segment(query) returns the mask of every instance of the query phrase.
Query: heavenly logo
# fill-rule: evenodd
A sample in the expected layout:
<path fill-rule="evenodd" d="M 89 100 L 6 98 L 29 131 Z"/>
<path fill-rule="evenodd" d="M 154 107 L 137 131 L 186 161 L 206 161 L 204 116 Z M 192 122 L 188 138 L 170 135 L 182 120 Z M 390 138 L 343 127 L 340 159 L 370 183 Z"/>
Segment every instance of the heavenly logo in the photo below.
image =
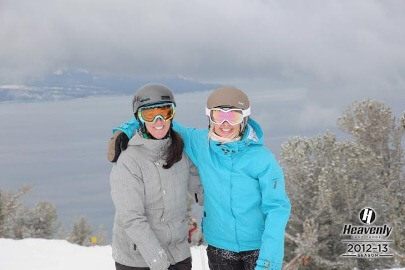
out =
<path fill-rule="evenodd" d="M 368 226 L 357 226 L 350 224 L 344 224 L 342 235 L 349 235 L 353 237 L 362 237 L 373 236 L 379 235 L 385 237 L 389 237 L 392 231 L 392 227 L 385 224 L 381 226 L 371 225 L 376 219 L 376 213 L 371 207 L 366 207 L 361 210 L 359 214 L 359 218 L 361 222 Z"/>
<path fill-rule="evenodd" d="M 376 218 L 376 214 L 374 210 L 371 208 L 363 208 L 361 211 L 359 216 L 360 220 L 361 221 L 365 224 L 370 224 L 374 222 Z"/>

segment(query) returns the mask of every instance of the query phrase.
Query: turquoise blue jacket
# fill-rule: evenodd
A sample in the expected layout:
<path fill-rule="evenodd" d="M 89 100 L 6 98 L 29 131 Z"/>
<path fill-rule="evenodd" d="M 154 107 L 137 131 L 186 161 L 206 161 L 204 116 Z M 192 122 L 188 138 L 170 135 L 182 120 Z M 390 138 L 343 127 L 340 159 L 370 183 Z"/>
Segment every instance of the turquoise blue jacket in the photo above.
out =
<path fill-rule="evenodd" d="M 204 213 L 202 227 L 205 240 L 209 245 L 226 250 L 237 252 L 260 249 L 256 270 L 271 269 L 281 269 L 284 255 L 284 237 L 286 224 L 290 213 L 290 201 L 285 192 L 284 177 L 283 172 L 272 153 L 263 144 L 263 132 L 258 123 L 249 118 L 247 129 L 242 139 L 237 142 L 221 144 L 208 138 L 208 130 L 186 128 L 174 121 L 173 128 L 184 138 L 185 152 L 198 168 L 204 191 Z M 125 132 L 130 139 L 135 129 L 139 128 L 138 121 L 134 118 L 117 129 Z"/>

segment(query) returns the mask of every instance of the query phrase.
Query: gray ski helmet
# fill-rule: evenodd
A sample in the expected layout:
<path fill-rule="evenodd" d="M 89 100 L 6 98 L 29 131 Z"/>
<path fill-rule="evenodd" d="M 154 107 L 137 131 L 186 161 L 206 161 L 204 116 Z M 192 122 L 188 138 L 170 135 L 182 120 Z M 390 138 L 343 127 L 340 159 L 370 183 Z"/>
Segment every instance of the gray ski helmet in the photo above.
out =
<path fill-rule="evenodd" d="M 133 99 L 133 111 L 136 118 L 136 113 L 140 107 L 154 104 L 165 103 L 171 103 L 175 104 L 174 96 L 172 90 L 166 86 L 162 84 L 156 83 L 150 83 L 140 87 L 136 92 Z"/>

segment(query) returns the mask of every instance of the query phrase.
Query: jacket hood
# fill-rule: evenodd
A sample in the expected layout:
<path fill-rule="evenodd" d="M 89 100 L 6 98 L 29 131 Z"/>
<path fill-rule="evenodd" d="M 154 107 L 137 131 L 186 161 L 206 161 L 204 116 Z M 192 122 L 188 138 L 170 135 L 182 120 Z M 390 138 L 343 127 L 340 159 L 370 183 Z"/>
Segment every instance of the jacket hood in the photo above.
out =
<path fill-rule="evenodd" d="M 261 126 L 255 121 L 251 118 L 250 117 L 247 124 L 247 128 L 241 140 L 241 142 L 248 142 L 252 144 L 254 144 L 263 145 L 264 141 L 264 135 Z"/>

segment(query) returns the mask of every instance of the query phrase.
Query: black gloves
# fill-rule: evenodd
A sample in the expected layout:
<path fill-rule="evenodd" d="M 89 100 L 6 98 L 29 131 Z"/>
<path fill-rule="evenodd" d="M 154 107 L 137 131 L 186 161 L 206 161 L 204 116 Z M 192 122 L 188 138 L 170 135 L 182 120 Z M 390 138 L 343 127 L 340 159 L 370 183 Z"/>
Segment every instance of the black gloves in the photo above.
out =
<path fill-rule="evenodd" d="M 122 151 L 126 149 L 129 141 L 129 139 L 125 133 L 121 131 L 116 131 L 110 139 L 108 145 L 107 159 L 111 162 L 116 162 L 118 158 Z"/>

